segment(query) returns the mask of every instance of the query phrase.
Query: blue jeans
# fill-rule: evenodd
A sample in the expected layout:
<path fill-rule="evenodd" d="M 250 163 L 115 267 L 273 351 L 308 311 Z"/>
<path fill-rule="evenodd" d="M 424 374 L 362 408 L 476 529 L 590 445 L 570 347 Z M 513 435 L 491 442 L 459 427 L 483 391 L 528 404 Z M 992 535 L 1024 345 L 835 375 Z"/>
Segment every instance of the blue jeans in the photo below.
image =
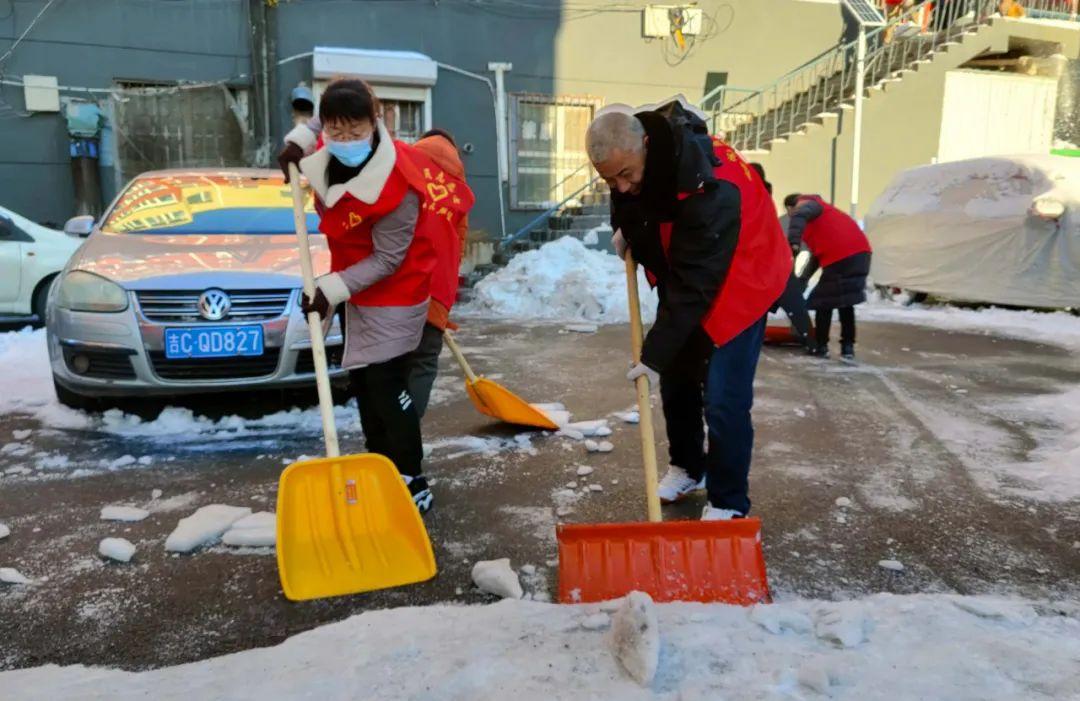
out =
<path fill-rule="evenodd" d="M 709 501 L 715 507 L 735 510 L 745 515 L 749 512 L 748 480 L 753 444 L 753 428 L 750 414 L 753 401 L 753 383 L 764 335 L 765 322 L 764 317 L 723 346 L 715 347 L 703 332 L 696 332 L 667 372 L 662 374 L 660 391 L 669 441 L 670 461 L 698 480 L 705 474 Z M 706 453 L 702 419 L 703 415 L 708 428 L 708 449 Z"/>

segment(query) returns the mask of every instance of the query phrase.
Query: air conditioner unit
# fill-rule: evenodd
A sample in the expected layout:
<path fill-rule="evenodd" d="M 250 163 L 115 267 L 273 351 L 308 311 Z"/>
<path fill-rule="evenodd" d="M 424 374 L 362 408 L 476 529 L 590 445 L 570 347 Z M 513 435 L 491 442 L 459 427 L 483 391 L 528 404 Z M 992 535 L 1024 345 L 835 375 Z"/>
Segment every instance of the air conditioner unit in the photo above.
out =
<path fill-rule="evenodd" d="M 687 36 L 694 36 L 701 33 L 703 14 L 702 9 L 692 5 L 649 5 L 644 8 L 642 35 L 647 38 L 660 38 L 670 36 L 678 28 L 678 19 L 681 15 L 682 25 L 682 33 Z"/>

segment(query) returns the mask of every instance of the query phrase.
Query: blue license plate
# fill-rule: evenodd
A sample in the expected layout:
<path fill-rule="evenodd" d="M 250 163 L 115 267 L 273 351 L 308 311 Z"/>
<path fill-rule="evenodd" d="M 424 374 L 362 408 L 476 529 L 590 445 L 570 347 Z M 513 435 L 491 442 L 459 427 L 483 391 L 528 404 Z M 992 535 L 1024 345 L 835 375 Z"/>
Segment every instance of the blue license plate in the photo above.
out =
<path fill-rule="evenodd" d="M 167 328 L 164 333 L 165 353 L 167 359 L 232 357 L 239 356 L 258 356 L 264 353 L 263 327 L 256 325 L 251 326 L 216 326 L 208 328 Z"/>

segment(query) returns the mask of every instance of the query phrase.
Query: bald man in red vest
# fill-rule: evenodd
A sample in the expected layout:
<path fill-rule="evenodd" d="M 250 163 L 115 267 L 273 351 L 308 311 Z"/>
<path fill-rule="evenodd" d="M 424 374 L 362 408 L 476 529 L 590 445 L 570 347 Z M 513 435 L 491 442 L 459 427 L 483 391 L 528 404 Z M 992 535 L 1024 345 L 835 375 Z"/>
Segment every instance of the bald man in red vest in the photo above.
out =
<path fill-rule="evenodd" d="M 738 153 L 718 139 L 710 137 L 701 115 L 679 98 L 658 107 L 635 112 L 609 109 L 595 119 L 587 133 L 587 148 L 592 164 L 612 189 L 612 219 L 617 253 L 629 253 L 645 268 L 660 294 L 656 321 L 645 339 L 641 363 L 632 368 L 627 379 L 645 376 L 659 386 L 670 445 L 671 464 L 658 489 L 661 500 L 669 504 L 705 487 L 709 499 L 702 512 L 703 521 L 744 517 L 750 510 L 748 479 L 753 445 L 752 407 L 754 377 L 763 339 L 766 313 L 781 295 L 792 267 L 791 253 L 762 180 Z M 709 429 L 706 451 L 703 418 Z"/>

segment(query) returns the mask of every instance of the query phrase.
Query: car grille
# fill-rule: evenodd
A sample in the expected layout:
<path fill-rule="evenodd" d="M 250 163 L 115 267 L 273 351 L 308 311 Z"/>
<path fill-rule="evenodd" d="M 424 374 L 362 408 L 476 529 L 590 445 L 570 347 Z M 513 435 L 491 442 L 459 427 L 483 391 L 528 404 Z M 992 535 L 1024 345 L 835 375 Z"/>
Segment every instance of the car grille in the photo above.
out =
<path fill-rule="evenodd" d="M 315 370 L 314 367 L 313 352 L 311 348 L 298 351 L 294 374 L 313 374 Z M 340 368 L 344 349 L 343 345 L 327 346 L 328 365 L 330 369 Z"/>
<path fill-rule="evenodd" d="M 198 311 L 198 300 L 203 291 L 137 291 L 136 295 L 142 315 L 149 320 L 159 322 L 191 322 L 220 323 L 263 320 L 277 318 L 284 314 L 293 293 L 288 289 L 276 289 L 274 290 L 234 290 L 226 291 L 231 301 L 231 308 L 228 314 L 218 322 L 210 322 L 203 318 Z"/>
<path fill-rule="evenodd" d="M 65 363 L 72 372 L 82 377 L 90 377 L 106 379 L 132 379 L 136 376 L 131 361 L 131 353 L 124 351 L 117 351 L 64 346 L 62 350 Z M 90 362 L 85 372 L 79 373 L 75 368 L 73 359 L 77 356 L 84 356 Z"/>
<path fill-rule="evenodd" d="M 149 357 L 155 373 L 160 378 L 170 380 L 223 380 L 261 377 L 271 375 L 276 371 L 280 355 L 280 348 L 266 348 L 262 356 L 240 356 L 217 358 L 197 358 L 167 359 L 164 351 L 149 351 Z"/>

